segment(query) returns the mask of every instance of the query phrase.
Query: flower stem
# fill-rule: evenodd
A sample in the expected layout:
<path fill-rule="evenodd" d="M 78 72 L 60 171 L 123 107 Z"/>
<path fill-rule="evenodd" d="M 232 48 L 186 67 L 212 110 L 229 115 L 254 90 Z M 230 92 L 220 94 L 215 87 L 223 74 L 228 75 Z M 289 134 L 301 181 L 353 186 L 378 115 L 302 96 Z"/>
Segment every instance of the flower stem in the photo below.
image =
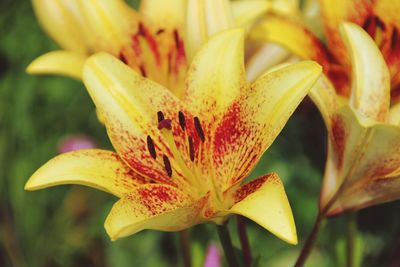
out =
<path fill-rule="evenodd" d="M 227 224 L 222 224 L 224 225 L 217 225 L 217 230 L 222 246 L 224 250 L 225 255 L 229 267 L 239 267 L 239 265 L 235 256 L 235 254 L 231 239 L 228 228 L 227 229 Z"/>
<path fill-rule="evenodd" d="M 356 219 L 356 215 L 357 214 L 353 213 L 349 215 L 347 223 L 347 232 L 346 239 L 347 259 L 347 267 L 353 267 L 354 265 L 354 257 L 355 239 L 357 230 Z"/>
<path fill-rule="evenodd" d="M 307 259 L 315 243 L 320 229 L 323 221 L 325 217 L 323 215 L 319 214 L 318 215 L 315 222 L 311 232 L 308 237 L 295 264 L 295 267 L 302 267 Z"/>
<path fill-rule="evenodd" d="M 237 221 L 237 228 L 238 234 L 240 241 L 244 259 L 245 267 L 251 267 L 252 263 L 252 255 L 250 246 L 246 229 L 245 220 L 242 216 L 238 215 L 237 217 L 236 215 Z"/>
<path fill-rule="evenodd" d="M 183 266 L 186 267 L 191 267 L 191 261 L 190 242 L 190 234 L 188 230 L 184 230 L 180 232 L 179 231 L 179 235 L 181 250 L 183 262 Z"/>

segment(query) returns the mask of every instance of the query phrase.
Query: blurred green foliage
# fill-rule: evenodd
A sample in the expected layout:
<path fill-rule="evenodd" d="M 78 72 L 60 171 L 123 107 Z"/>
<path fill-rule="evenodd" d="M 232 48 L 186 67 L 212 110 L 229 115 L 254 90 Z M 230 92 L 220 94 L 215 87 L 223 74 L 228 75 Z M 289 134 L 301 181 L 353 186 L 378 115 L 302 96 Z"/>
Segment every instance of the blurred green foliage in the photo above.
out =
<path fill-rule="evenodd" d="M 23 187 L 29 176 L 46 161 L 57 154 L 57 144 L 62 136 L 78 134 L 92 136 L 101 148 L 110 148 L 104 128 L 98 123 L 91 100 L 80 82 L 60 77 L 35 77 L 27 75 L 24 70 L 31 60 L 43 53 L 57 47 L 43 32 L 36 21 L 29 1 L 1 0 L 0 5 L 0 266 L 27 266 L 32 267 L 63 266 L 109 266 L 116 267 L 139 266 L 180 266 L 181 262 L 177 234 L 145 231 L 116 242 L 111 242 L 103 229 L 103 221 L 116 198 L 99 191 L 75 186 L 64 186 L 36 192 L 25 192 Z M 255 177 L 271 171 L 277 172 L 283 179 L 295 216 L 300 242 L 304 240 L 310 230 L 317 211 L 318 196 L 325 159 L 325 129 L 317 111 L 310 102 L 305 101 L 274 144 L 262 159 L 251 177 Z M 400 206 L 398 202 L 368 209 L 358 214 L 359 235 L 357 241 L 358 247 L 356 251 L 359 263 L 365 266 L 400 266 L 399 256 L 395 252 L 400 250 Z M 254 255 L 260 259 L 260 266 L 292 266 L 301 246 L 288 245 L 253 223 L 249 221 L 248 230 Z M 345 261 L 345 250 L 344 246 L 346 217 L 330 219 L 318 240 L 318 244 L 306 266 L 342 266 Z M 194 267 L 202 265 L 207 244 L 212 241 L 217 241 L 214 225 L 198 225 L 191 229 Z M 233 218 L 230 225 L 235 244 L 239 246 Z M 129 1 L 136 7 L 138 1 Z"/>

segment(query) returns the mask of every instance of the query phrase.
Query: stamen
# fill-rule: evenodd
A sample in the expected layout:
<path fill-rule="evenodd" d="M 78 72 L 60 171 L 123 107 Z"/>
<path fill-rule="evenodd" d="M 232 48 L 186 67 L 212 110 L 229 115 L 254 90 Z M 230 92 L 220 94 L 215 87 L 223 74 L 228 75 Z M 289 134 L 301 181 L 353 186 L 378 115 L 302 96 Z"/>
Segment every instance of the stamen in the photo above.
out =
<path fill-rule="evenodd" d="M 153 159 L 156 159 L 156 152 L 153 140 L 152 139 L 150 136 L 147 136 L 147 144 L 148 150 L 150 154 Z"/>
<path fill-rule="evenodd" d="M 184 113 L 181 111 L 180 110 L 178 114 L 179 122 L 179 123 L 183 131 L 185 130 L 186 124 Z"/>
<path fill-rule="evenodd" d="M 162 34 L 165 30 L 166 29 L 160 28 L 156 33 L 156 35 Z"/>
<path fill-rule="evenodd" d="M 158 111 L 157 114 L 158 119 L 158 123 L 159 123 L 164 120 L 164 115 L 162 111 Z"/>
<path fill-rule="evenodd" d="M 203 130 L 201 126 L 200 121 L 198 117 L 194 117 L 194 124 L 199 137 L 203 143 L 205 140 L 205 138 Z"/>
<path fill-rule="evenodd" d="M 137 33 L 140 35 L 145 36 L 145 32 L 146 32 L 144 25 L 140 22 L 139 21 L 138 29 Z"/>
<path fill-rule="evenodd" d="M 171 177 L 172 175 L 172 170 L 171 165 L 169 159 L 166 155 L 163 155 L 163 160 L 165 169 L 168 176 Z"/>
<path fill-rule="evenodd" d="M 142 76 L 145 77 L 147 77 L 147 74 L 144 66 L 142 65 L 140 65 L 139 68 L 140 71 Z"/>
<path fill-rule="evenodd" d="M 191 136 L 188 136 L 189 150 L 190 158 L 192 162 L 194 161 L 195 153 L 194 149 L 193 140 Z"/>
<path fill-rule="evenodd" d="M 158 129 L 161 130 L 165 128 L 165 129 L 170 130 L 172 129 L 171 120 L 169 119 L 165 119 L 161 121 L 158 124 Z"/>

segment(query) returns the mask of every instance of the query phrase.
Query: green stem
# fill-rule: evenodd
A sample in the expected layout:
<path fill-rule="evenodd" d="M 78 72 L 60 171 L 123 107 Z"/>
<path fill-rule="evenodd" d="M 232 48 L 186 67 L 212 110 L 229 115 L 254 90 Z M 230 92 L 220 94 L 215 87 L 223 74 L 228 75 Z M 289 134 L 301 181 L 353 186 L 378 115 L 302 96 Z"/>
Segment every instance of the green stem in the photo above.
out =
<path fill-rule="evenodd" d="M 231 239 L 228 228 L 227 229 L 227 224 L 222 224 L 224 225 L 217 225 L 217 230 L 222 246 L 224 250 L 225 255 L 229 267 L 239 267 L 239 265 L 235 256 L 235 254 Z"/>
<path fill-rule="evenodd" d="M 247 233 L 246 229 L 245 220 L 242 216 L 238 215 L 236 216 L 237 220 L 237 228 L 238 234 L 240 241 L 244 259 L 245 267 L 251 267 L 252 265 L 252 255 Z"/>
<path fill-rule="evenodd" d="M 355 239 L 357 231 L 356 219 L 356 215 L 357 214 L 353 213 L 349 215 L 347 223 L 347 232 L 346 239 L 347 259 L 347 267 L 354 267 L 354 257 Z"/>
<path fill-rule="evenodd" d="M 306 241 L 295 264 L 295 267 L 302 267 L 307 259 L 314 246 L 320 229 L 325 217 L 323 215 L 319 214 L 317 217 L 314 225 L 311 232 L 308 237 Z"/>
<path fill-rule="evenodd" d="M 191 267 L 191 260 L 190 241 L 190 234 L 188 230 L 184 230 L 180 232 L 179 233 L 180 238 L 181 254 L 182 252 L 183 266 L 186 267 Z"/>

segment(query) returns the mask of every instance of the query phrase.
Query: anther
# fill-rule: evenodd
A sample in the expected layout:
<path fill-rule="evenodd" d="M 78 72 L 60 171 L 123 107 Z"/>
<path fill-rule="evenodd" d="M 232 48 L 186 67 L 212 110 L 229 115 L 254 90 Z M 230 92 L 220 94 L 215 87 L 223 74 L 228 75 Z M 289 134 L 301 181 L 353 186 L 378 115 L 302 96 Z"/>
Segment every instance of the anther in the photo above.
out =
<path fill-rule="evenodd" d="M 166 155 L 163 155 L 163 160 L 165 169 L 168 176 L 171 177 L 172 175 L 172 170 L 171 165 L 169 159 Z"/>
<path fill-rule="evenodd" d="M 157 113 L 158 123 L 159 123 L 165 119 L 164 116 L 163 112 L 162 111 L 158 111 Z"/>
<path fill-rule="evenodd" d="M 203 130 L 201 126 L 200 121 L 198 117 L 194 117 L 194 124 L 198 135 L 201 141 L 204 142 L 205 140 L 205 138 Z"/>
<path fill-rule="evenodd" d="M 183 112 L 181 111 L 179 111 L 178 115 L 179 123 L 183 131 L 185 130 L 186 125 L 185 116 Z"/>
<path fill-rule="evenodd" d="M 172 129 L 171 120 L 169 119 L 165 119 L 161 121 L 158 124 L 158 129 L 160 130 L 165 129 L 170 130 Z"/>
<path fill-rule="evenodd" d="M 194 161 L 195 153 L 194 149 L 193 140 L 191 136 L 188 137 L 189 150 L 190 160 L 193 162 Z"/>
<path fill-rule="evenodd" d="M 147 136 L 147 144 L 148 150 L 150 154 L 153 159 L 156 159 L 156 153 L 154 143 L 151 137 L 149 136 Z"/>

